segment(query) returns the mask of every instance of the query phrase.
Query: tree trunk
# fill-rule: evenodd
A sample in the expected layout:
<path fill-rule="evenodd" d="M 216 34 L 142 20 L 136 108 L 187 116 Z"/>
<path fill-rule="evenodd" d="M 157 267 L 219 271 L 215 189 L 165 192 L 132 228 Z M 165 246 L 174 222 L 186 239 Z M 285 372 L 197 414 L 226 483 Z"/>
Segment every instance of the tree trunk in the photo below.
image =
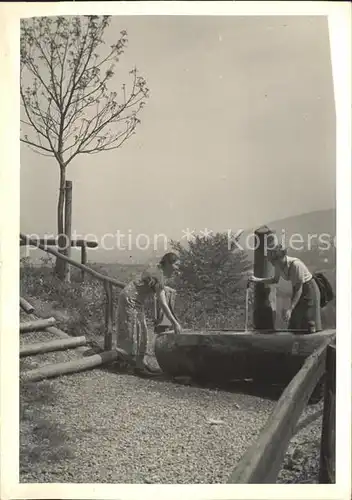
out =
<path fill-rule="evenodd" d="M 64 164 L 60 164 L 60 176 L 59 193 L 57 209 L 57 217 L 58 239 L 58 251 L 64 255 L 65 242 L 64 229 L 64 212 L 65 192 L 66 172 Z M 55 272 L 61 281 L 65 279 L 67 263 L 57 257 L 56 262 Z"/>
<path fill-rule="evenodd" d="M 65 241 L 66 247 L 64 253 L 69 259 L 71 256 L 71 249 L 72 227 L 72 181 L 65 181 L 65 221 L 64 219 L 65 226 Z M 66 266 L 65 273 L 65 281 L 70 283 L 71 279 L 71 269 L 67 262 L 65 262 Z"/>

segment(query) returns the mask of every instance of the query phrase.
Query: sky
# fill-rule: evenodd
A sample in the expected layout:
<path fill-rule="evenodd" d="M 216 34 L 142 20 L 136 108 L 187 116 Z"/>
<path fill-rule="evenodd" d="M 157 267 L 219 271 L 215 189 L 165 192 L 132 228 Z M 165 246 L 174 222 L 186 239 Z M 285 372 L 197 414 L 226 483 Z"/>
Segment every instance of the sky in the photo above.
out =
<path fill-rule="evenodd" d="M 106 33 L 106 45 L 112 45 L 123 28 L 128 32 L 128 46 L 110 86 L 111 91 L 130 81 L 128 71 L 135 66 L 147 80 L 151 95 L 140 117 L 142 121 L 135 135 L 119 149 L 94 155 L 79 155 L 68 167 L 66 178 L 73 181 L 73 213 L 72 228 L 81 235 L 93 234 L 99 241 L 105 233 L 131 234 L 132 240 L 141 233 L 151 236 L 163 233 L 169 238 L 180 240 L 187 230 L 236 231 L 302 213 L 335 207 L 335 116 L 327 19 L 323 17 L 254 17 L 144 16 L 132 17 L 114 16 Z M 21 143 L 21 232 L 40 235 L 56 233 L 56 212 L 58 181 L 58 169 L 56 161 L 37 155 Z"/>

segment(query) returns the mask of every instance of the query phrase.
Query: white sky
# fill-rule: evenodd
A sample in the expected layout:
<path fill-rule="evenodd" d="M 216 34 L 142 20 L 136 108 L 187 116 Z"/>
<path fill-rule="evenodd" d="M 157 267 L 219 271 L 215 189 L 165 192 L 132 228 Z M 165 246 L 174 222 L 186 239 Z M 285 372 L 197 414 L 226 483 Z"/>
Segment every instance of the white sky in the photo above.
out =
<path fill-rule="evenodd" d="M 185 228 L 220 230 L 247 228 L 292 215 L 335 206 L 335 119 L 327 19 L 322 17 L 179 17 L 169 16 L 121 17 L 115 16 L 107 33 L 106 44 L 113 43 L 122 29 L 128 30 L 129 43 L 111 87 L 119 89 L 123 82 L 128 82 L 128 70 L 136 65 L 147 81 L 152 94 L 143 112 L 137 134 L 119 150 L 93 155 L 81 155 L 69 166 L 67 178 L 73 181 L 73 228 L 80 234 L 94 233 L 100 239 L 104 233 L 127 232 L 148 234 L 163 233 L 178 240 Z M 56 233 L 56 213 L 58 170 L 55 161 L 35 154 L 21 143 L 21 231 L 29 233 Z"/>

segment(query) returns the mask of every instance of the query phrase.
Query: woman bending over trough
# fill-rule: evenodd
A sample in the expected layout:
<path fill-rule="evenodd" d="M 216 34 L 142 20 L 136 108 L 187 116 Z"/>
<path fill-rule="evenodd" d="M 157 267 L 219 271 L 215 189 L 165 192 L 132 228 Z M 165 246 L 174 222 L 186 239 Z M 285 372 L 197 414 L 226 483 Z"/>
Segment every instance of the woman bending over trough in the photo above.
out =
<path fill-rule="evenodd" d="M 175 333 L 179 334 L 181 331 L 181 327 L 173 313 L 168 306 L 165 293 L 165 280 L 171 277 L 178 270 L 179 258 L 175 253 L 170 252 L 163 256 L 158 265 L 149 267 L 135 279 L 127 284 L 124 289 L 120 292 L 118 303 L 117 334 L 117 346 L 126 351 L 135 361 L 135 371 L 138 373 L 152 371 L 144 362 L 147 346 L 147 326 L 145 312 L 145 303 L 147 298 L 155 295 L 165 315 L 169 320 L 173 326 Z"/>

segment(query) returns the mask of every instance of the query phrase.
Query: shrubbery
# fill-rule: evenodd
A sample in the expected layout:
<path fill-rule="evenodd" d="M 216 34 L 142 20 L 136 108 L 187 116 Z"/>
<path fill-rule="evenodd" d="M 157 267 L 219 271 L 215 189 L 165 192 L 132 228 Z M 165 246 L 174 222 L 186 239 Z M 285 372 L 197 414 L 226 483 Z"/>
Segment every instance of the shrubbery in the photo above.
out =
<path fill-rule="evenodd" d="M 246 275 L 252 266 L 244 252 L 235 248 L 235 241 L 230 242 L 227 234 L 219 233 L 207 238 L 196 237 L 187 247 L 183 247 L 179 242 L 172 242 L 173 249 L 180 255 L 180 274 L 169 283 L 177 289 L 177 312 L 183 325 L 194 328 L 244 328 Z"/>

